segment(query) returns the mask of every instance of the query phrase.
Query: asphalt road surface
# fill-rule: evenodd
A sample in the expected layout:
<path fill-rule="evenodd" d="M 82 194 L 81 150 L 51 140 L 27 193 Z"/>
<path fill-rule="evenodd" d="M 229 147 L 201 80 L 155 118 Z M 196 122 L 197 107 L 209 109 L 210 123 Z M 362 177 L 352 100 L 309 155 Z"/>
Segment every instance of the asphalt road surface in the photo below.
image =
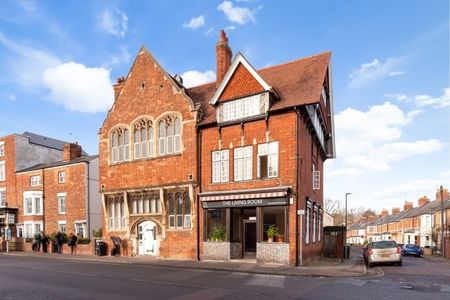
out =
<path fill-rule="evenodd" d="M 0 299 L 178 299 L 193 299 L 197 300 L 212 299 L 378 299 L 450 299 L 450 264 L 411 257 L 405 257 L 403 267 L 389 266 L 381 266 L 370 269 L 371 275 L 358 278 L 323 278 L 252 274 L 243 273 L 158 267 L 134 264 L 94 262 L 31 256 L 27 257 L 0 255 Z"/>

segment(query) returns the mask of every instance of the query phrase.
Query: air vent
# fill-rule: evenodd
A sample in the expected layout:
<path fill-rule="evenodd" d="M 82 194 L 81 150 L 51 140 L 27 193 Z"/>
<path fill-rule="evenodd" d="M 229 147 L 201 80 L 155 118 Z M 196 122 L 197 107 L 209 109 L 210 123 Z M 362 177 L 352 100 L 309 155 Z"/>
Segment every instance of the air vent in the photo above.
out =
<path fill-rule="evenodd" d="M 101 186 L 101 190 L 105 190 L 105 185 L 103 183 Z"/>
<path fill-rule="evenodd" d="M 193 174 L 188 174 L 188 181 L 193 181 L 194 179 Z"/>

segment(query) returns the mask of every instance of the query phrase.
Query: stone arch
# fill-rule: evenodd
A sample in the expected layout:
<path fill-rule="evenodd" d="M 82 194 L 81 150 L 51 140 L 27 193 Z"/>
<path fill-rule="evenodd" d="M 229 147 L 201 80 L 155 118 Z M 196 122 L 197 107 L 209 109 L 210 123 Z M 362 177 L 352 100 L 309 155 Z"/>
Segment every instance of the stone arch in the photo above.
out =
<path fill-rule="evenodd" d="M 150 216 L 144 216 L 139 218 L 138 218 L 131 223 L 130 224 L 130 237 L 136 237 L 137 233 L 137 229 L 138 225 L 146 221 L 150 221 L 156 224 L 158 228 L 158 232 L 157 237 L 159 237 L 164 240 L 166 236 L 166 232 L 165 228 L 159 220 Z M 159 230 L 161 231 L 161 234 L 159 234 Z"/>

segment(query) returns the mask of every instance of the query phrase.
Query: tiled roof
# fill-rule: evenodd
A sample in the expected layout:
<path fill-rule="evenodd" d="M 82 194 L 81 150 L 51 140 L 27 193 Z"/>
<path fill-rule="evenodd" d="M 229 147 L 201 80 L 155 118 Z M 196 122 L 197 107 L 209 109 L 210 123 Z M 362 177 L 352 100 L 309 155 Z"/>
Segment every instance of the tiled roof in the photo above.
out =
<path fill-rule="evenodd" d="M 327 70 L 331 55 L 330 51 L 315 55 L 290 62 L 257 70 L 257 72 L 274 90 L 280 96 L 279 100 L 274 102 L 269 111 L 274 111 L 296 106 L 318 103 L 320 103 L 321 92 L 326 76 Z M 216 122 L 216 116 L 214 107 L 209 104 L 216 90 L 216 82 L 206 84 L 186 89 L 187 93 L 195 103 L 200 103 L 203 115 L 203 119 L 199 125 L 203 125 Z"/>
<path fill-rule="evenodd" d="M 69 143 L 61 140 L 55 139 L 26 131 L 21 135 L 29 138 L 29 142 L 33 144 L 44 146 L 50 148 L 51 148 L 63 151 L 63 145 Z M 87 155 L 87 153 L 83 151 L 83 155 Z"/>
<path fill-rule="evenodd" d="M 99 155 L 95 155 L 91 156 L 84 156 L 67 161 L 61 161 L 45 163 L 40 164 L 24 169 L 17 171 L 16 173 L 26 172 L 31 171 L 61 166 L 74 164 L 84 162 L 89 162 L 99 157 L 97 156 Z"/>
<path fill-rule="evenodd" d="M 219 98 L 219 101 L 223 102 L 229 100 L 241 97 L 249 96 L 255 94 L 264 92 L 264 89 L 261 85 L 246 68 L 241 62 L 237 67 Z"/>

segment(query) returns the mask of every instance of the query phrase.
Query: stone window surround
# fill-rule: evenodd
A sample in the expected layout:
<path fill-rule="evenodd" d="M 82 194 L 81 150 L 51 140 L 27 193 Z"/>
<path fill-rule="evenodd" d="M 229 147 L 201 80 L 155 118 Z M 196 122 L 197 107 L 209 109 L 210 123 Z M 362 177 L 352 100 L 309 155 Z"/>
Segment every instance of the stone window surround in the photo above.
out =
<path fill-rule="evenodd" d="M 131 126 L 123 123 L 115 125 L 108 134 L 108 147 L 110 154 L 109 163 L 113 165 L 122 163 L 126 163 L 135 160 L 161 158 L 163 157 L 180 155 L 183 151 L 182 137 L 183 135 L 183 122 L 182 115 L 177 112 L 167 112 L 155 119 L 155 118 L 148 116 L 140 116 L 131 122 Z M 140 158 L 138 159 L 134 158 L 134 128 L 136 124 L 143 120 L 147 120 L 152 123 L 153 133 L 153 157 L 148 156 L 145 158 Z M 173 142 L 173 148 L 175 148 L 175 140 L 179 139 L 179 151 L 173 151 L 170 153 L 159 154 L 159 134 L 158 125 L 161 121 L 170 119 L 173 123 L 177 118 L 180 122 L 180 127 L 179 134 L 172 135 L 174 139 Z M 128 130 L 128 144 L 124 144 L 128 147 L 127 156 L 125 160 L 125 152 L 123 161 L 119 161 L 117 153 L 117 160 L 113 162 L 113 144 L 112 142 L 113 132 Z M 129 146 L 133 144 L 133 148 Z M 166 141 L 165 145 L 167 145 Z"/>

